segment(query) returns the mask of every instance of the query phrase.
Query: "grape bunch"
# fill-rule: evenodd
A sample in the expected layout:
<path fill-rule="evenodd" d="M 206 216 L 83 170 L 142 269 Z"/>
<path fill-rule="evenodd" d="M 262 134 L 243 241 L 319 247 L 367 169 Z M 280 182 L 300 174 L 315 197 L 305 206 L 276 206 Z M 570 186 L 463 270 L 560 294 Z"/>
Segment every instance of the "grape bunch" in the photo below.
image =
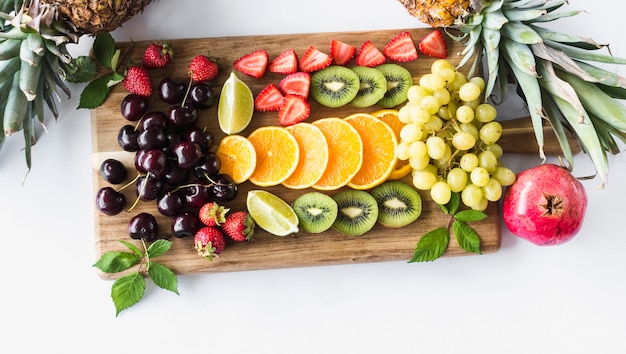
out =
<path fill-rule="evenodd" d="M 400 160 L 407 160 L 412 168 L 413 185 L 420 190 L 429 191 L 432 200 L 441 205 L 448 203 L 453 193 L 460 193 L 462 204 L 472 209 L 482 211 L 486 209 L 490 201 L 499 201 L 503 192 L 503 187 L 511 185 L 515 181 L 516 175 L 512 170 L 502 165 L 501 158 L 504 152 L 498 142 L 502 133 L 502 125 L 496 121 L 497 111 L 493 105 L 480 101 L 485 84 L 481 77 L 468 78 L 445 59 L 440 59 L 433 62 L 430 73 L 421 76 L 418 83 L 409 89 L 407 103 L 398 110 L 398 118 L 404 125 L 400 133 L 400 139 L 396 153 Z"/>
<path fill-rule="evenodd" d="M 117 142 L 123 150 L 134 154 L 134 165 L 137 175 L 132 181 L 117 190 L 110 186 L 102 187 L 96 194 L 96 208 L 106 215 L 117 215 L 125 209 L 130 210 L 141 201 L 155 203 L 156 209 L 160 214 L 171 218 L 171 234 L 177 237 L 193 236 L 200 225 L 197 210 L 210 201 L 228 202 L 234 199 L 237 193 L 237 186 L 230 176 L 220 173 L 221 161 L 213 150 L 215 139 L 212 133 L 198 126 L 198 110 L 207 109 L 216 104 L 216 98 L 211 87 L 207 83 L 190 80 L 188 86 L 170 78 L 165 78 L 159 83 L 158 92 L 160 101 L 169 105 L 167 110 L 151 110 L 149 98 L 130 93 L 121 101 L 120 112 L 127 123 L 118 130 Z M 143 212 L 133 216 L 129 222 L 129 234 L 131 238 L 154 241 L 159 235 L 156 218 L 149 213 Z M 112 185 L 123 183 L 129 173 L 122 163 L 114 159 L 106 159 L 101 163 L 100 176 Z M 135 201 L 131 203 L 121 191 L 129 186 L 134 186 Z"/>

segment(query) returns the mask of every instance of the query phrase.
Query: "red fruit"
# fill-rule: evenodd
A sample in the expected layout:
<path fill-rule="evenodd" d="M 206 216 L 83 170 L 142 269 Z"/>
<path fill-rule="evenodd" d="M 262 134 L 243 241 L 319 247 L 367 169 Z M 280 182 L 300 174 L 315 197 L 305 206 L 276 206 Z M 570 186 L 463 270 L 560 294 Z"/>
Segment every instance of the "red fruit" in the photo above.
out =
<path fill-rule="evenodd" d="M 354 56 L 356 52 L 356 47 L 353 46 L 335 39 L 332 39 L 330 46 L 330 55 L 333 59 L 334 63 L 338 65 L 347 65 Z"/>
<path fill-rule="evenodd" d="M 224 223 L 226 219 L 226 215 L 230 209 L 220 205 L 214 202 L 208 202 L 201 207 L 198 214 L 200 221 L 207 226 L 218 226 Z"/>
<path fill-rule="evenodd" d="M 235 241 L 240 242 L 252 239 L 254 233 L 255 225 L 254 221 L 247 211 L 236 211 L 227 215 L 226 222 L 222 225 L 222 229 L 226 235 Z"/>
<path fill-rule="evenodd" d="M 445 59 L 448 55 L 448 50 L 447 45 L 442 34 L 440 30 L 434 30 L 423 38 L 420 41 L 418 45 L 420 51 L 425 54 L 429 56 L 441 59 Z"/>
<path fill-rule="evenodd" d="M 250 76 L 257 78 L 263 77 L 267 69 L 269 61 L 269 54 L 264 50 L 257 50 L 243 56 L 235 61 L 234 68 L 243 73 Z"/>
<path fill-rule="evenodd" d="M 294 95 L 290 94 L 285 96 L 284 100 L 278 113 L 278 121 L 280 125 L 285 126 L 289 126 L 300 122 L 306 119 L 310 116 L 310 106 L 306 98 L 298 95 Z"/>
<path fill-rule="evenodd" d="M 587 196 L 583 185 L 564 168 L 553 164 L 543 164 L 524 171 L 518 174 L 515 182 L 507 188 L 503 201 L 503 216 L 506 226 L 512 233 L 537 245 L 557 245 L 568 241 L 574 237 L 580 229 L 585 215 L 587 203 Z"/>
<path fill-rule="evenodd" d="M 191 77 L 193 81 L 200 82 L 206 82 L 214 80 L 218 75 L 219 71 L 219 67 L 216 61 L 212 58 L 206 55 L 196 55 L 192 60 L 189 66 L 189 70 L 191 73 Z"/>
<path fill-rule="evenodd" d="M 306 72 L 298 72 L 286 76 L 281 80 L 278 87 L 284 95 L 290 94 L 294 94 L 299 95 L 305 98 L 308 98 L 310 87 L 311 77 L 310 73 Z"/>
<path fill-rule="evenodd" d="M 194 247 L 199 256 L 205 257 L 207 260 L 212 261 L 215 256 L 216 259 L 223 250 L 225 246 L 225 237 L 223 232 L 219 228 L 210 226 L 199 228 L 194 237 Z"/>
<path fill-rule="evenodd" d="M 159 42 L 153 42 L 148 46 L 144 52 L 143 61 L 144 67 L 151 69 L 158 68 L 162 68 L 166 66 L 171 63 L 173 55 L 173 50 L 169 42 L 157 43 Z"/>
<path fill-rule="evenodd" d="M 332 59 L 330 55 L 322 52 L 313 46 L 309 46 L 300 60 L 300 70 L 304 72 L 312 72 L 320 70 L 327 67 L 331 65 Z"/>
<path fill-rule="evenodd" d="M 367 40 L 361 45 L 359 52 L 356 57 L 356 64 L 362 66 L 372 67 L 385 63 L 386 58 L 382 52 L 369 40 Z"/>
<path fill-rule="evenodd" d="M 131 93 L 146 97 L 151 96 L 152 92 L 152 87 L 151 76 L 149 72 L 145 67 L 141 66 L 132 66 L 127 69 L 125 78 L 123 80 L 123 84 L 126 89 Z"/>
<path fill-rule="evenodd" d="M 289 49 L 282 53 L 278 56 L 272 60 L 272 61 L 269 65 L 269 71 L 275 73 L 286 74 L 290 74 L 294 73 L 298 71 L 298 58 L 296 53 L 294 49 Z"/>
<path fill-rule="evenodd" d="M 255 99 L 254 106 L 256 111 L 261 112 L 278 111 L 282 104 L 284 96 L 277 86 L 272 83 L 270 83 L 259 93 Z"/>
<path fill-rule="evenodd" d="M 411 35 L 408 31 L 405 31 L 400 33 L 387 43 L 383 50 L 383 54 L 388 58 L 395 61 L 400 62 L 407 62 L 412 61 L 418 58 L 418 53 L 415 44 Z"/>

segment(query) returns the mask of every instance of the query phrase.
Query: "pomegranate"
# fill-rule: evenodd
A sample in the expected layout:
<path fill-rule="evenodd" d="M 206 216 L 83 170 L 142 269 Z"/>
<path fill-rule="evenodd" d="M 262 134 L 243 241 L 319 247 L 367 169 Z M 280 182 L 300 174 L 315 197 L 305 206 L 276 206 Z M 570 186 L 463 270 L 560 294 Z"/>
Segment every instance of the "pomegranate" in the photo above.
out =
<path fill-rule="evenodd" d="M 506 190 L 503 201 L 503 216 L 506 226 L 512 233 L 537 245 L 556 245 L 564 243 L 572 239 L 580 229 L 586 212 L 587 200 L 586 192 L 582 184 L 566 169 L 560 166 L 552 164 L 543 164 L 519 173 L 515 182 Z"/>

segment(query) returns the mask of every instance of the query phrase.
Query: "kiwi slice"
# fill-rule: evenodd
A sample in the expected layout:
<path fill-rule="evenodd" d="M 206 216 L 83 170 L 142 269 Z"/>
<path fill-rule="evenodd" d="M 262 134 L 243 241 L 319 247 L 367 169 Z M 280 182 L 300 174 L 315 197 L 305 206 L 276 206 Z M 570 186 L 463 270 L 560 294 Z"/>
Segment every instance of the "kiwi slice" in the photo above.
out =
<path fill-rule="evenodd" d="M 345 105 L 353 100 L 359 91 L 359 78 L 357 74 L 347 67 L 332 65 L 316 72 L 311 75 L 310 94 L 317 102 L 325 106 L 333 108 L 340 107 Z"/>
<path fill-rule="evenodd" d="M 355 66 L 350 69 L 355 72 L 359 78 L 360 84 L 359 90 L 355 98 L 351 102 L 352 106 L 361 108 L 365 107 L 369 107 L 377 103 L 381 99 L 383 98 L 387 90 L 387 84 L 386 79 L 382 72 L 372 67 L 360 66 Z"/>
<path fill-rule="evenodd" d="M 299 220 L 300 228 L 307 232 L 314 233 L 320 233 L 325 231 L 331 227 L 337 217 L 338 209 L 337 203 L 328 195 L 318 192 L 309 192 L 299 196 L 293 203 L 292 207 Z"/>
<path fill-rule="evenodd" d="M 378 70 L 385 76 L 387 83 L 387 90 L 382 99 L 377 103 L 384 108 L 393 108 L 405 102 L 408 98 L 408 90 L 413 84 L 413 79 L 411 73 L 405 68 L 397 64 L 390 63 L 386 64 L 382 64 L 375 67 Z"/>
<path fill-rule="evenodd" d="M 401 181 L 387 181 L 372 189 L 370 193 L 376 201 L 379 210 L 378 217 L 378 222 L 383 225 L 389 227 L 397 228 L 405 226 L 417 220 L 421 214 L 422 208 L 422 201 L 419 193 L 411 186 Z"/>
<path fill-rule="evenodd" d="M 375 199 L 367 192 L 362 190 L 345 189 L 335 194 L 332 198 L 337 202 L 338 208 L 338 212 L 336 220 L 333 224 L 333 228 L 338 231 L 347 235 L 356 236 L 361 235 L 372 229 L 377 222 L 378 214 L 378 205 Z"/>

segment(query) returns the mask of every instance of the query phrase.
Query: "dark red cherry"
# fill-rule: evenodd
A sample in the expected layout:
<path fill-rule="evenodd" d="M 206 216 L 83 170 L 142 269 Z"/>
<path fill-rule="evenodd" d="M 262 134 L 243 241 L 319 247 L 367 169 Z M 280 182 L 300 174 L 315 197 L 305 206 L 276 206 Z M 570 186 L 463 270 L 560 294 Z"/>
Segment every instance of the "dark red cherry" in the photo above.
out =
<path fill-rule="evenodd" d="M 97 191 L 96 196 L 96 206 L 98 210 L 105 214 L 110 216 L 119 214 L 124 208 L 126 204 L 126 200 L 125 195 L 115 190 L 111 187 L 106 186 L 102 188 Z"/>
<path fill-rule="evenodd" d="M 156 126 L 165 131 L 167 130 L 167 116 L 164 112 L 158 111 L 150 111 L 145 114 L 142 118 L 138 125 L 137 129 L 141 131 L 145 130 L 151 126 Z"/>
<path fill-rule="evenodd" d="M 195 166 L 202 156 L 202 152 L 199 145 L 188 141 L 181 141 L 174 147 L 173 152 L 175 154 L 178 165 L 181 169 L 189 169 Z"/>
<path fill-rule="evenodd" d="M 183 106 L 178 105 L 172 106 L 168 109 L 168 124 L 175 129 L 188 129 L 192 127 L 196 124 L 198 117 L 197 108 L 187 104 Z"/>
<path fill-rule="evenodd" d="M 197 214 L 189 211 L 185 211 L 173 217 L 171 224 L 171 230 L 173 235 L 178 238 L 189 237 L 193 237 L 201 226 L 201 222 Z"/>
<path fill-rule="evenodd" d="M 146 212 L 142 212 L 134 216 L 129 222 L 128 226 L 128 230 L 129 234 L 132 239 L 142 239 L 147 242 L 152 242 L 158 238 L 158 224 L 154 216 Z"/>
<path fill-rule="evenodd" d="M 189 94 L 189 98 L 195 107 L 199 109 L 207 109 L 215 105 L 216 101 L 216 96 L 211 86 L 205 83 L 201 82 L 193 82 Z"/>
<path fill-rule="evenodd" d="M 146 97 L 134 94 L 129 94 L 125 96 L 121 103 L 121 113 L 123 117 L 129 121 L 136 121 L 140 119 L 147 111 L 148 107 L 148 100 Z"/>
<path fill-rule="evenodd" d="M 186 85 L 166 76 L 159 84 L 159 96 L 162 101 L 171 104 L 177 104 L 181 102 L 184 96 L 186 89 Z"/>
<path fill-rule="evenodd" d="M 173 217 L 181 212 L 185 205 L 185 199 L 181 192 L 177 191 L 172 191 L 165 193 L 157 199 L 157 210 L 162 214 L 166 216 Z"/>
<path fill-rule="evenodd" d="M 131 125 L 125 125 L 119 130 L 117 139 L 119 145 L 122 149 L 126 151 L 133 152 L 140 150 L 137 140 L 138 134 L 139 136 L 139 131 L 135 129 L 135 127 Z"/>
<path fill-rule="evenodd" d="M 127 169 L 120 161 L 115 159 L 110 158 L 105 160 L 101 163 L 100 170 L 100 174 L 104 180 L 112 184 L 120 184 L 126 179 L 127 175 Z"/>

